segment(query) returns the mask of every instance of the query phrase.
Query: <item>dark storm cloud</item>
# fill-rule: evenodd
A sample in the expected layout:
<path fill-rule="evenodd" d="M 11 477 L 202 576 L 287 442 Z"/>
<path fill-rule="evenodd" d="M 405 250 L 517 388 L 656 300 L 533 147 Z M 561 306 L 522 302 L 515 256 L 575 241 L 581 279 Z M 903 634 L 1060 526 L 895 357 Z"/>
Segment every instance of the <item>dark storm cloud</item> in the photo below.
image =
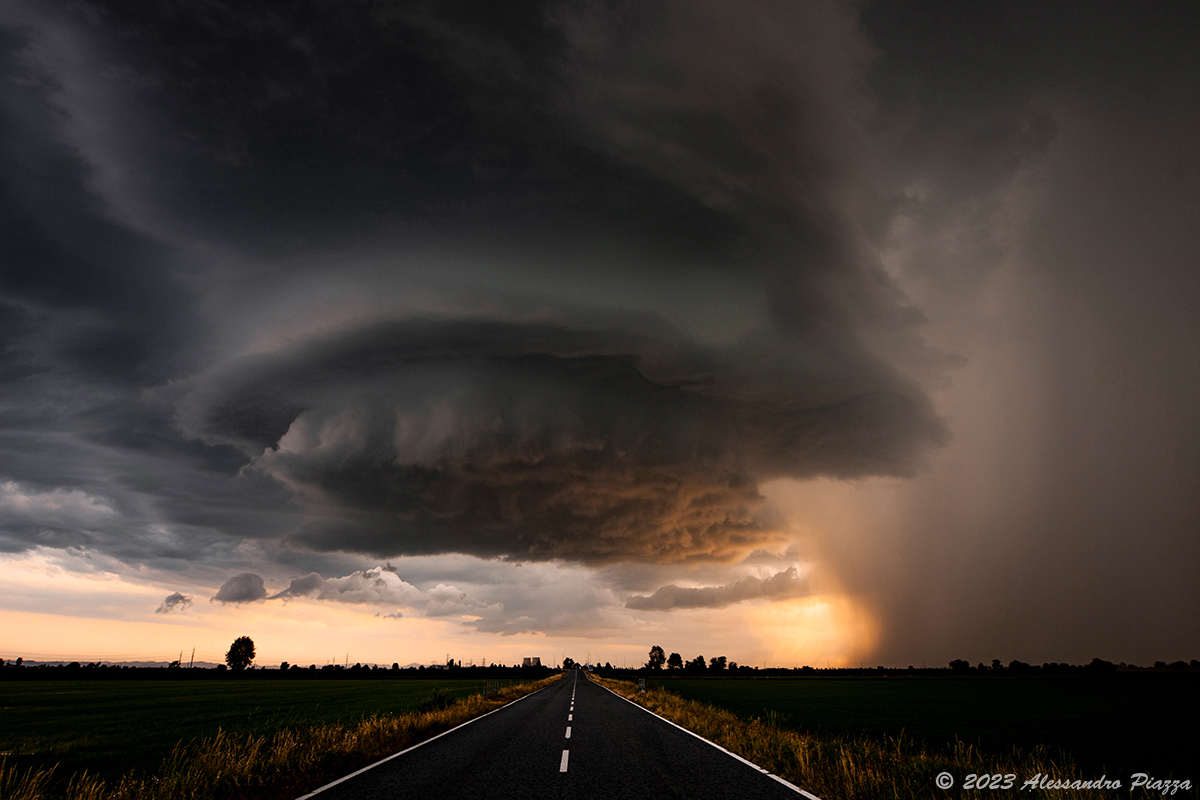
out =
<path fill-rule="evenodd" d="M 759 486 L 772 478 L 913 476 L 956 429 L 996 428 L 996 457 L 941 484 L 916 483 L 891 535 L 832 556 L 849 591 L 884 595 L 885 641 L 917 641 L 935 615 L 953 630 L 928 634 L 942 643 L 992 618 L 1018 642 L 1036 624 L 1055 636 L 1094 606 L 1148 638 L 1170 628 L 1151 608 L 1194 604 L 1196 505 L 1196 264 L 1197 8 L 1049 3 L 631 2 L 385 3 L 123 2 L 52 4 L 13 0 L 0 8 L 0 550 L 89 547 L 128 563 L 230 574 L 280 561 L 306 577 L 276 597 L 367 597 L 379 587 L 354 554 L 447 553 L 610 564 L 718 560 L 785 547 Z M 496 632 L 621 627 L 602 590 L 553 619 L 511 594 L 476 626 Z M 993 601 L 1006 577 L 957 582 L 934 568 L 951 551 L 976 575 L 1028 574 L 1010 615 Z M 990 367 L 1006 375 L 972 406 L 952 381 Z M 1090 565 L 1069 589 L 1052 589 L 1082 551 Z M 949 426 L 937 417 L 925 391 L 946 392 Z M 656 576 L 621 590 L 648 593 L 673 577 Z M 452 613 L 453 588 L 426 613 Z"/>
<path fill-rule="evenodd" d="M 267 595 L 262 577 L 253 573 L 243 573 L 228 579 L 220 588 L 217 594 L 211 598 L 210 602 L 218 602 L 224 604 L 239 604 L 262 601 Z"/>
<path fill-rule="evenodd" d="M 696 346 L 666 329 L 576 329 L 563 324 L 469 320 L 412 320 L 347 334 L 288 353 L 254 357 L 222 374 L 208 376 L 183 404 L 195 432 L 215 440 L 239 443 L 258 456 L 251 465 L 309 497 L 310 522 L 290 539 L 321 550 L 350 549 L 379 556 L 447 552 L 534 559 L 564 558 L 598 562 L 628 559 L 675 560 L 698 557 L 728 559 L 772 538 L 771 517 L 761 515 L 757 481 L 779 476 L 909 474 L 922 448 L 942 437 L 940 423 L 918 391 L 869 363 L 857 374 L 842 364 L 836 380 L 781 353 L 747 347 L 728 352 Z"/>
<path fill-rule="evenodd" d="M 165 598 L 160 606 L 156 609 L 156 613 L 169 613 L 173 611 L 184 611 L 192 605 L 192 597 L 179 592 L 175 592 Z"/>
<path fill-rule="evenodd" d="M 177 374 L 181 345 L 200 331 L 201 322 L 192 312 L 192 299 L 164 267 L 174 258 L 170 248 L 112 219 L 95 201 L 90 188 L 95 172 L 68 139 L 66 123 L 54 100 L 59 87 L 30 54 L 31 42 L 24 31 L 0 29 L 0 76 L 5 86 L 0 102 L 0 299 L 38 309 L 37 324 L 23 326 L 26 339 L 41 340 L 43 355 L 51 364 L 36 365 L 43 370 L 52 365 L 94 380 L 137 384 Z"/>
<path fill-rule="evenodd" d="M 223 537 L 270 539 L 289 529 L 290 545 L 379 556 L 442 552 L 595 562 L 734 558 L 779 538 L 756 486 L 771 477 L 909 475 L 947 435 L 922 390 L 902 376 L 910 365 L 949 363 L 918 340 L 920 318 L 873 256 L 892 201 L 870 183 L 871 147 L 856 110 L 873 50 L 839 5 L 762 3 L 760 15 L 725 6 L 520 3 L 493 10 L 432 4 L 297 4 L 286 9 L 222 2 L 161 5 L 87 4 L 60 10 L 13 6 L 4 65 L 16 82 L 5 100 L 9 245 L 0 297 L 37 311 L 7 333 L 20 355 L 13 370 L 46 370 L 17 415 L 40 415 L 38 444 L 13 444 L 12 476 L 46 486 L 79 486 L 120 506 L 113 535 L 86 540 L 132 560 L 153 539 L 156 557 L 213 556 Z M 433 251 L 448 273 L 432 314 L 369 326 L 353 321 L 287 335 L 283 351 L 248 357 L 236 331 L 273 334 L 258 309 L 331 288 L 361 296 L 408 296 L 405 274 L 395 260 Z M 719 308 L 735 285 L 764 310 L 741 321 L 740 341 L 701 346 L 710 330 L 680 331 L 666 323 L 678 286 L 707 287 L 696 275 L 724 280 L 699 292 Z M 647 302 L 633 282 L 645 278 L 667 289 L 642 315 L 615 311 Z M 53 437 L 59 457 L 31 453 Z M 376 254 L 361 264 L 350 245 Z M 53 395 L 71 412 L 44 408 Z M 217 331 L 234 344 L 206 342 Z"/>
<path fill-rule="evenodd" d="M 636 610 L 669 610 L 677 608 L 721 608 L 747 600 L 767 598 L 780 599 L 801 596 L 808 592 L 807 582 L 800 577 L 797 567 L 793 567 L 765 579 L 748 576 L 734 583 L 722 586 L 695 588 L 685 588 L 672 584 L 661 587 L 649 596 L 634 595 L 626 601 L 625 607 Z"/>
<path fill-rule="evenodd" d="M 487 242 L 537 240 L 539 249 L 586 236 L 592 244 L 625 236 L 664 241 L 693 255 L 723 244 L 730 225 L 681 192 L 595 153 L 566 133 L 556 101 L 562 89 L 561 63 L 568 46 L 544 3 L 519 2 L 496 8 L 429 3 L 299 4 L 287 9 L 242 3 L 181 3 L 168 6 L 110 6 L 102 17 L 107 27 L 121 35 L 127 67 L 145 80 L 157 123 L 188 135 L 147 143 L 140 158 L 168 173 L 172 191 L 158 199 L 213 237 L 274 258 L 334 242 L 346 244 L 400 225 L 407 240 Z"/>

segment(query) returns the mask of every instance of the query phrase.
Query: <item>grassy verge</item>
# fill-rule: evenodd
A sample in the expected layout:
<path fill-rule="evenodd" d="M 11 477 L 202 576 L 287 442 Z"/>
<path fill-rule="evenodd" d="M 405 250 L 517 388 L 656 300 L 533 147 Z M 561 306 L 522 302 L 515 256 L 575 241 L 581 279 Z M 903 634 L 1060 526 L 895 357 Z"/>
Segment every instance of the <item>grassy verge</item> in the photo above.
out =
<path fill-rule="evenodd" d="M 782 777 L 825 800 L 874 800 L 919 798 L 994 797 L 1000 792 L 961 790 L 967 775 L 1016 775 L 1011 791 L 1021 796 L 1046 800 L 1091 800 L 1130 796 L 1129 776 L 1107 776 L 1121 781 L 1121 790 L 1024 788 L 1022 784 L 1038 775 L 1048 776 L 1048 781 L 1098 779 L 1101 775 L 1082 775 L 1072 762 L 1052 760 L 1042 747 L 1024 751 L 1014 748 L 1006 754 L 983 753 L 979 748 L 959 741 L 937 750 L 904 738 L 887 736 L 815 735 L 782 728 L 769 719 L 739 717 L 732 712 L 682 697 L 658 687 L 642 694 L 634 683 L 591 676 L 593 680 L 640 705 Z M 955 787 L 947 791 L 935 787 L 935 777 L 944 771 L 955 777 Z M 1173 797 L 1198 797 L 1195 787 L 1188 791 L 1177 791 Z M 1132 796 L 1161 797 L 1160 792 L 1146 793 L 1140 789 Z"/>
<path fill-rule="evenodd" d="M 0 761 L 0 798 L 11 800 L 167 800 L 186 797 L 201 800 L 262 798 L 266 800 L 290 800 L 327 782 L 497 708 L 561 678 L 556 676 L 538 682 L 513 685 L 487 696 L 477 695 L 457 700 L 436 692 L 420 710 L 404 714 L 373 716 L 351 725 L 325 724 L 283 729 L 264 735 L 235 735 L 219 732 L 216 736 L 179 743 L 152 776 L 130 774 L 111 782 L 85 772 L 61 780 L 53 768 L 12 769 Z"/>
<path fill-rule="evenodd" d="M 339 724 L 350 727 L 372 716 L 400 715 L 426 709 L 432 694 L 457 700 L 484 691 L 485 680 L 456 678 L 360 680 L 246 679 L 231 676 L 226 679 L 0 681 L 0 758 L 6 754 L 10 770 L 58 764 L 56 775 L 67 776 L 86 771 L 111 783 L 129 773 L 154 774 L 177 742 L 213 737 L 220 731 L 229 736 L 269 736 L 280 730 Z"/>

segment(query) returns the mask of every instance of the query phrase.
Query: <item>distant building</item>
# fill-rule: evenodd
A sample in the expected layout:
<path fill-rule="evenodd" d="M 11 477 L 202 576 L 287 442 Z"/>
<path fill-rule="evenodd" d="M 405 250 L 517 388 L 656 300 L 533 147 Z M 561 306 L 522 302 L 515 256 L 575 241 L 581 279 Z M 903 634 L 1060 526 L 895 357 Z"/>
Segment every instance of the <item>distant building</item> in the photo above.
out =
<path fill-rule="evenodd" d="M 540 667 L 541 665 L 540 657 L 525 657 L 523 660 L 523 667 Z"/>

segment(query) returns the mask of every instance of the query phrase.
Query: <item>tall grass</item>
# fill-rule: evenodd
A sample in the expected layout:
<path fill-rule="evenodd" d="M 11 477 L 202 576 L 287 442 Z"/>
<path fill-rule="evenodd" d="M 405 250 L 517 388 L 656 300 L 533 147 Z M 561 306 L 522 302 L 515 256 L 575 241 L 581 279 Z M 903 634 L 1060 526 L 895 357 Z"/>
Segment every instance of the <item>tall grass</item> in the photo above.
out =
<path fill-rule="evenodd" d="M 174 800 L 193 797 L 197 800 L 241 799 L 288 800 L 384 757 L 429 738 L 560 679 L 558 675 L 542 681 L 512 685 L 488 696 L 476 695 L 454 702 L 438 691 L 414 713 L 374 716 L 353 725 L 330 724 L 281 729 L 270 735 L 232 735 L 219 731 L 216 736 L 179 743 L 152 776 L 129 774 L 112 783 L 84 772 L 64 781 L 56 779 L 54 766 L 19 771 L 0 761 L 0 797 L 4 800 Z"/>
<path fill-rule="evenodd" d="M 1005 754 L 989 754 L 959 740 L 935 750 L 903 737 L 844 736 L 808 734 L 780 726 L 777 719 L 742 718 L 727 710 L 683 698 L 658 686 L 642 694 L 634 683 L 593 677 L 594 681 L 826 800 L 895 800 L 917 798 L 998 797 L 1018 793 L 1022 797 L 1044 800 L 1096 800 L 1130 796 L 1128 775 L 1108 775 L 1109 780 L 1120 779 L 1121 790 L 1021 788 L 1024 782 L 1040 774 L 1067 781 L 1097 779 L 1101 775 L 1083 775 L 1070 760 L 1054 761 L 1043 747 L 1024 752 L 1016 748 Z M 1014 786 L 1007 791 L 966 791 L 961 788 L 967 775 L 972 774 L 1015 774 Z M 955 778 L 954 787 L 948 791 L 935 787 L 935 776 L 946 771 Z M 1161 797 L 1160 793 L 1139 789 L 1133 797 Z M 1175 793 L 1174 798 L 1199 796 L 1195 788 Z"/>

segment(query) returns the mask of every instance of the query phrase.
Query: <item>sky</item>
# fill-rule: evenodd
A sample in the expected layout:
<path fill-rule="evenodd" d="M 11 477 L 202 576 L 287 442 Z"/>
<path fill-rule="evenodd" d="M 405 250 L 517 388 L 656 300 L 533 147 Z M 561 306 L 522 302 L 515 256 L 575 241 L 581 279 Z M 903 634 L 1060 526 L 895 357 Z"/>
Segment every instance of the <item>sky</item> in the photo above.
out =
<path fill-rule="evenodd" d="M 1196 4 L 740 2 L 115 2 L 6 0 L 0 21 L 0 656 L 52 659 L 219 660 L 235 636 L 252 636 L 261 663 L 513 663 L 526 656 L 640 665 L 650 647 L 756 665 L 945 665 L 950 659 L 1148 663 L 1200 657 L 1200 69 Z"/>

